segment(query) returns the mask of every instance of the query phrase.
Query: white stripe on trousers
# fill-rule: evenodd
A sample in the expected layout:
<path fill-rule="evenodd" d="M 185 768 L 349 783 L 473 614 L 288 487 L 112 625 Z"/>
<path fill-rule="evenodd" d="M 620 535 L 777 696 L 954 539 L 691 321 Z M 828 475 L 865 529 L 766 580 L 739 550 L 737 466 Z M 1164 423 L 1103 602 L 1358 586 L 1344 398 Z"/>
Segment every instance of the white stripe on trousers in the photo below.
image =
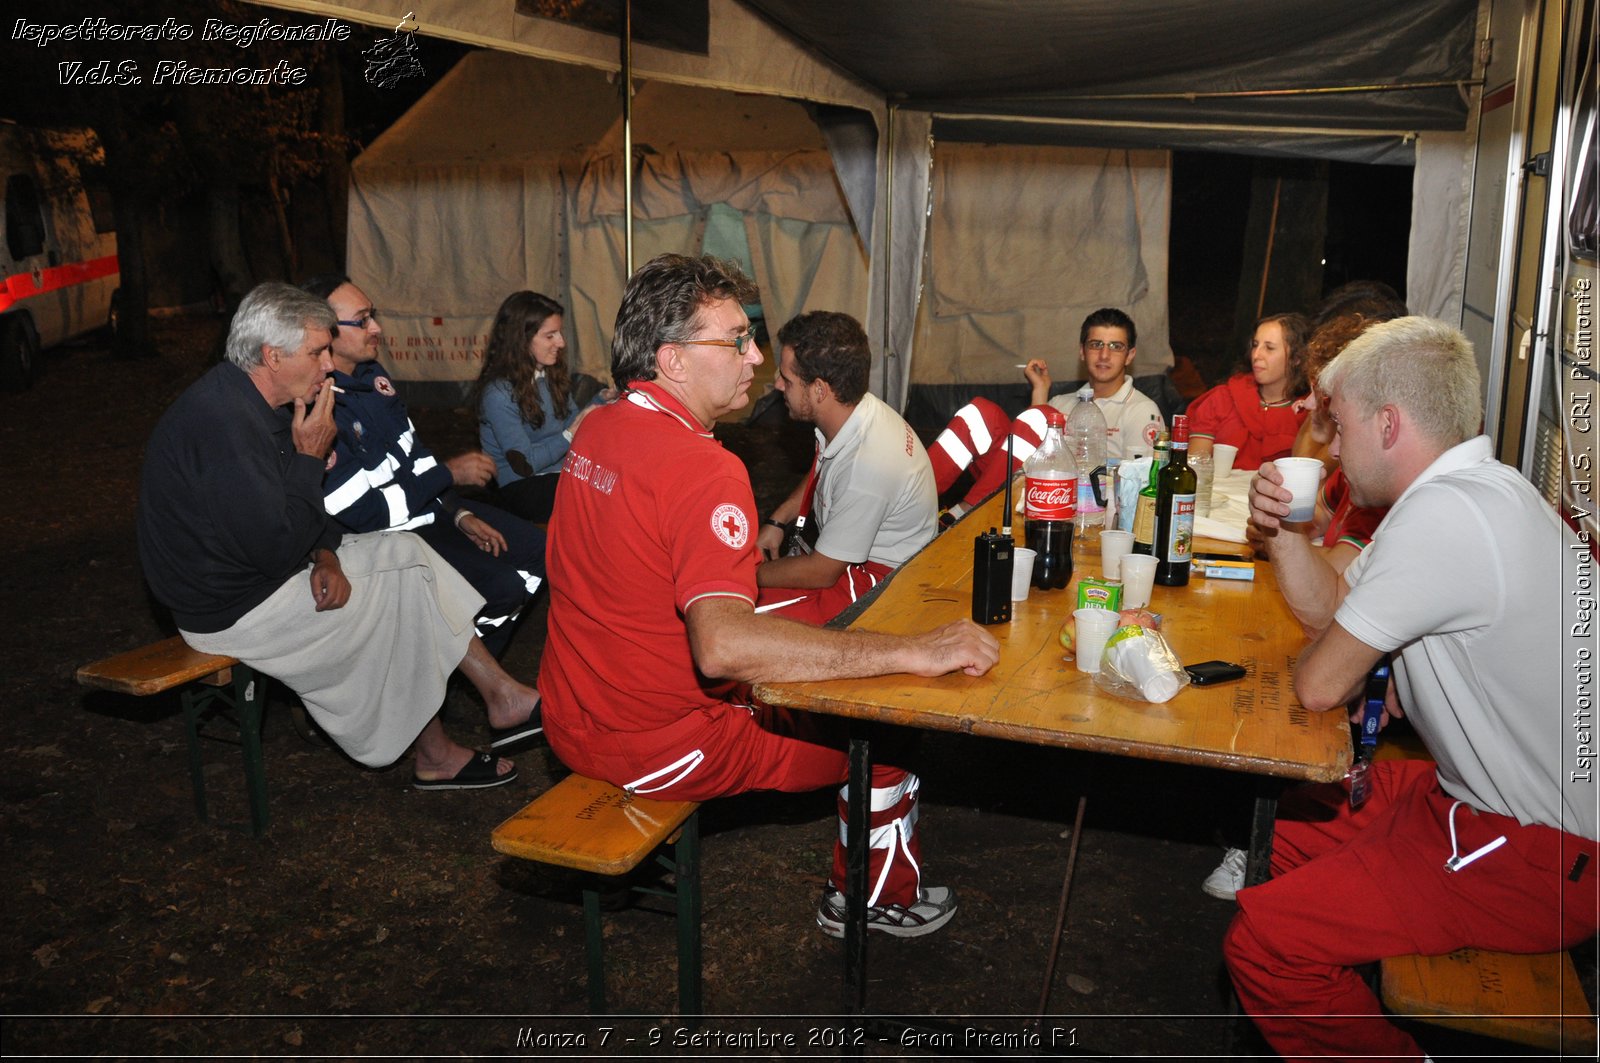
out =
<path fill-rule="evenodd" d="M 654 793 L 680 782 L 690 774 L 706 758 L 700 749 L 695 749 L 667 766 L 650 773 L 622 787 L 626 792 L 642 794 Z M 646 786 L 677 770 L 677 775 L 655 786 Z"/>

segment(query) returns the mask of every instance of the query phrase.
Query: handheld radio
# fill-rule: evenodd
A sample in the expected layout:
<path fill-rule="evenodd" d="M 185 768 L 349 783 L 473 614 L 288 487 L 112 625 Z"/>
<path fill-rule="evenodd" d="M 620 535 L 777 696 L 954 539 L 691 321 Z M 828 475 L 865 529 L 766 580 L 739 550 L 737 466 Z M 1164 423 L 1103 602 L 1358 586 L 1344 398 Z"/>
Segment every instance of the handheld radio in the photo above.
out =
<path fill-rule="evenodd" d="M 977 624 L 993 624 L 1009 622 L 1012 617 L 1011 589 L 1014 559 L 1014 543 L 1011 524 L 1012 514 L 1011 470 L 1012 440 L 1008 433 L 1007 445 L 1003 527 L 998 533 L 992 526 L 988 532 L 977 535 L 974 541 L 974 568 L 972 618 Z"/>

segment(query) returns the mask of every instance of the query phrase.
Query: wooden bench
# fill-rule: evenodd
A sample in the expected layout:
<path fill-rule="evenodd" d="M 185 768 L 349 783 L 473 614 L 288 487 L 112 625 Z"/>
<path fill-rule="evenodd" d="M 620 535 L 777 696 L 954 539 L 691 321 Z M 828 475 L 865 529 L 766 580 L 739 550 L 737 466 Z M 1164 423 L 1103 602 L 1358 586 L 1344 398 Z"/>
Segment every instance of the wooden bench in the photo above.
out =
<path fill-rule="evenodd" d="M 267 828 L 268 812 L 261 735 L 266 679 L 233 657 L 199 653 L 176 636 L 78 668 L 75 679 L 83 685 L 142 697 L 180 688 L 188 747 L 189 764 L 197 816 L 205 822 L 208 818 L 200 743 L 202 722 L 217 715 L 234 724 L 243 756 L 253 833 L 259 836 Z"/>
<path fill-rule="evenodd" d="M 1592 1054 L 1596 1051 L 1596 1025 L 1569 953 L 1511 954 L 1468 948 L 1442 955 L 1389 957 L 1381 961 L 1379 975 L 1383 1003 L 1391 1012 L 1414 1020 L 1553 1051 Z M 1405 759 L 1432 760 L 1426 749 L 1414 735 L 1381 737 L 1375 760 Z"/>
<path fill-rule="evenodd" d="M 1381 961 L 1382 1001 L 1391 1012 L 1407 1018 L 1565 1054 L 1594 1056 L 1596 1049 L 1596 1025 L 1571 957 L 1565 952 L 1531 955 L 1507 954 L 1469 948 L 1437 956 L 1402 956 Z"/>
<path fill-rule="evenodd" d="M 636 891 L 674 898 L 676 910 L 679 1008 L 681 1016 L 701 1015 L 701 907 L 697 802 L 652 800 L 635 796 L 608 784 L 573 773 L 494 829 L 491 840 L 494 850 L 513 857 L 590 873 L 582 890 L 585 924 L 589 1003 L 594 1014 L 606 1012 L 600 896 L 604 883 L 599 877 L 626 876 L 663 845 L 673 844 L 672 856 L 657 855 L 657 862 L 673 874 L 674 887 L 670 890 L 634 885 Z"/>

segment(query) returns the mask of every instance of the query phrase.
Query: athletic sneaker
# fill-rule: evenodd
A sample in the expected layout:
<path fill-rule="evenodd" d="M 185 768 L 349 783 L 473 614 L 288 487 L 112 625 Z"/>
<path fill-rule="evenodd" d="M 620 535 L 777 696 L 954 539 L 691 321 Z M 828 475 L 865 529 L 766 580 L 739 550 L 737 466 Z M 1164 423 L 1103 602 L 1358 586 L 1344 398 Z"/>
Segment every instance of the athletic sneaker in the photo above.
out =
<path fill-rule="evenodd" d="M 957 900 L 953 890 L 947 887 L 928 887 L 920 890 L 918 902 L 908 908 L 897 904 L 873 906 L 867 911 L 867 926 L 869 930 L 901 937 L 915 937 L 929 934 L 939 929 L 953 917 L 957 908 Z M 829 884 L 824 890 L 817 916 L 817 922 L 827 936 L 843 938 L 847 918 L 845 897 L 841 891 Z"/>
<path fill-rule="evenodd" d="M 1215 898 L 1230 901 L 1235 900 L 1237 892 L 1245 886 L 1247 855 L 1243 849 L 1228 848 L 1222 861 L 1207 877 L 1202 884 L 1203 892 Z"/>

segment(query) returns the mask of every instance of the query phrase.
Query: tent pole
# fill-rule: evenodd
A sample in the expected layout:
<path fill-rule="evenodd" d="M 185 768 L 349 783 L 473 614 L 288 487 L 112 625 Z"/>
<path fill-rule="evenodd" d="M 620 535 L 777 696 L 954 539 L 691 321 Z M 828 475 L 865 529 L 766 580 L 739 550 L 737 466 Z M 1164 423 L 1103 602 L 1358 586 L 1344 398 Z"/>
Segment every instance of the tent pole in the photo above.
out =
<path fill-rule="evenodd" d="M 621 75 L 623 134 L 624 259 L 625 265 L 625 278 L 632 275 L 634 266 L 633 231 L 633 161 L 631 120 L 632 116 L 631 89 L 632 74 L 631 65 L 631 0 L 623 0 L 623 25 L 621 39 Z"/>
<path fill-rule="evenodd" d="M 885 137 L 886 145 L 885 188 L 882 207 L 882 216 L 884 220 L 884 242 L 882 260 L 883 368 L 881 383 L 883 393 L 898 410 L 902 404 L 895 398 L 898 394 L 897 381 L 891 380 L 891 348 L 892 256 L 894 221 L 894 189 L 895 119 L 897 107 L 892 104 L 887 108 Z"/>
<path fill-rule="evenodd" d="M 1270 274 L 1283 179 L 1280 175 L 1275 182 L 1273 202 L 1269 223 L 1269 229 L 1256 310 L 1258 320 L 1264 313 L 1265 300 Z"/>

